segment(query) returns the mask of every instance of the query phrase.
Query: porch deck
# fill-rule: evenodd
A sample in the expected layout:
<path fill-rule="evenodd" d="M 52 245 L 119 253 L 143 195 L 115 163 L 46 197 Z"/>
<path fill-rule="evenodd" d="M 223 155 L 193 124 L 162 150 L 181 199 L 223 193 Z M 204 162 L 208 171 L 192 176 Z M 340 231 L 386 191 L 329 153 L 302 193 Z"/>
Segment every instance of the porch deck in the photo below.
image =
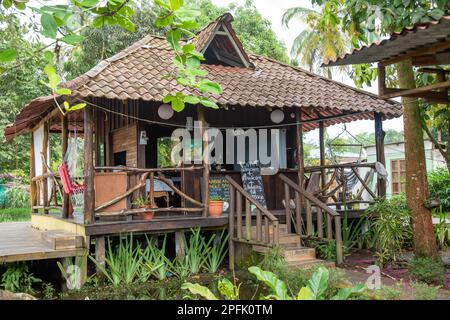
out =
<path fill-rule="evenodd" d="M 68 240 L 68 238 L 72 238 L 76 235 L 68 232 L 61 232 L 57 233 L 44 230 L 40 230 L 33 228 L 31 222 L 12 222 L 8 223 L 0 223 L 0 263 L 50 259 L 70 257 L 84 254 L 86 252 L 81 240 L 81 247 L 75 244 L 71 245 L 61 245 L 61 243 Z M 59 243 L 59 245 L 54 244 Z"/>

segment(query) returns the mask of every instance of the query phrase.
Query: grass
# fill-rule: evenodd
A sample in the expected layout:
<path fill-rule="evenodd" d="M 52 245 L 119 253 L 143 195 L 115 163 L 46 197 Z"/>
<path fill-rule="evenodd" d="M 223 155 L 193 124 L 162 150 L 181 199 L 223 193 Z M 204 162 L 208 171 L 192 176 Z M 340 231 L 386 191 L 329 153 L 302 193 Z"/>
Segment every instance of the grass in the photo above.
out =
<path fill-rule="evenodd" d="M 12 222 L 23 221 L 27 221 L 31 220 L 31 209 L 29 208 L 8 208 L 4 209 L 0 209 L 0 223 L 3 222 Z"/>

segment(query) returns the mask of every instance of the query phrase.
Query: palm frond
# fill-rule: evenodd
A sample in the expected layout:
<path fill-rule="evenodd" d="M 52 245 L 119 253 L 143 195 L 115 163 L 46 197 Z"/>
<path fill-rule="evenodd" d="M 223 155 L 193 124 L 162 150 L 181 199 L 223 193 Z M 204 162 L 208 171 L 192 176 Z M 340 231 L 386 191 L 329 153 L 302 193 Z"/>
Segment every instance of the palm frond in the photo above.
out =
<path fill-rule="evenodd" d="M 294 8 L 290 8 L 285 11 L 282 17 L 282 24 L 286 27 L 288 27 L 290 21 L 294 18 L 304 19 L 308 14 L 319 14 L 317 11 L 310 9 L 302 7 L 292 7 Z"/>

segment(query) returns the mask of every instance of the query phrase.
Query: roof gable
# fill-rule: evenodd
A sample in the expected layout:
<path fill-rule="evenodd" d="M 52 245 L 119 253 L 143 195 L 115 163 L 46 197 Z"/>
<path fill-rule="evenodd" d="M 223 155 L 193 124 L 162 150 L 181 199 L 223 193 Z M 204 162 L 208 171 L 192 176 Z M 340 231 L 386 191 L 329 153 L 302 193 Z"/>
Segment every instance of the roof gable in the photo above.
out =
<path fill-rule="evenodd" d="M 196 49 L 204 54 L 206 64 L 211 64 L 238 67 L 254 67 L 249 57 L 245 51 L 241 42 L 237 36 L 231 24 L 233 17 L 230 13 L 226 13 L 211 23 L 199 32 L 196 37 L 192 41 L 196 47 Z"/>

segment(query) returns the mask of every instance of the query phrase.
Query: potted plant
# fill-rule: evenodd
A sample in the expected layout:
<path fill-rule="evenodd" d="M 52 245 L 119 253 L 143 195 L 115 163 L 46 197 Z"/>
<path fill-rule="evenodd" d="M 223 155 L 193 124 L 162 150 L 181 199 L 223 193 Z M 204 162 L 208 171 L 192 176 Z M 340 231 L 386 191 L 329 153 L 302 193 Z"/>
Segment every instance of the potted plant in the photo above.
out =
<path fill-rule="evenodd" d="M 134 201 L 133 204 L 135 207 L 140 209 L 149 208 L 149 206 L 147 202 L 145 197 L 141 196 Z M 139 217 L 143 219 L 144 220 L 152 220 L 154 216 L 154 211 L 149 210 L 147 211 L 140 212 L 136 215 Z"/>
<path fill-rule="evenodd" d="M 210 196 L 209 207 L 209 215 L 212 217 L 219 217 L 222 215 L 223 209 L 223 205 L 224 201 L 223 201 L 222 197 L 217 195 L 218 196 Z"/>

